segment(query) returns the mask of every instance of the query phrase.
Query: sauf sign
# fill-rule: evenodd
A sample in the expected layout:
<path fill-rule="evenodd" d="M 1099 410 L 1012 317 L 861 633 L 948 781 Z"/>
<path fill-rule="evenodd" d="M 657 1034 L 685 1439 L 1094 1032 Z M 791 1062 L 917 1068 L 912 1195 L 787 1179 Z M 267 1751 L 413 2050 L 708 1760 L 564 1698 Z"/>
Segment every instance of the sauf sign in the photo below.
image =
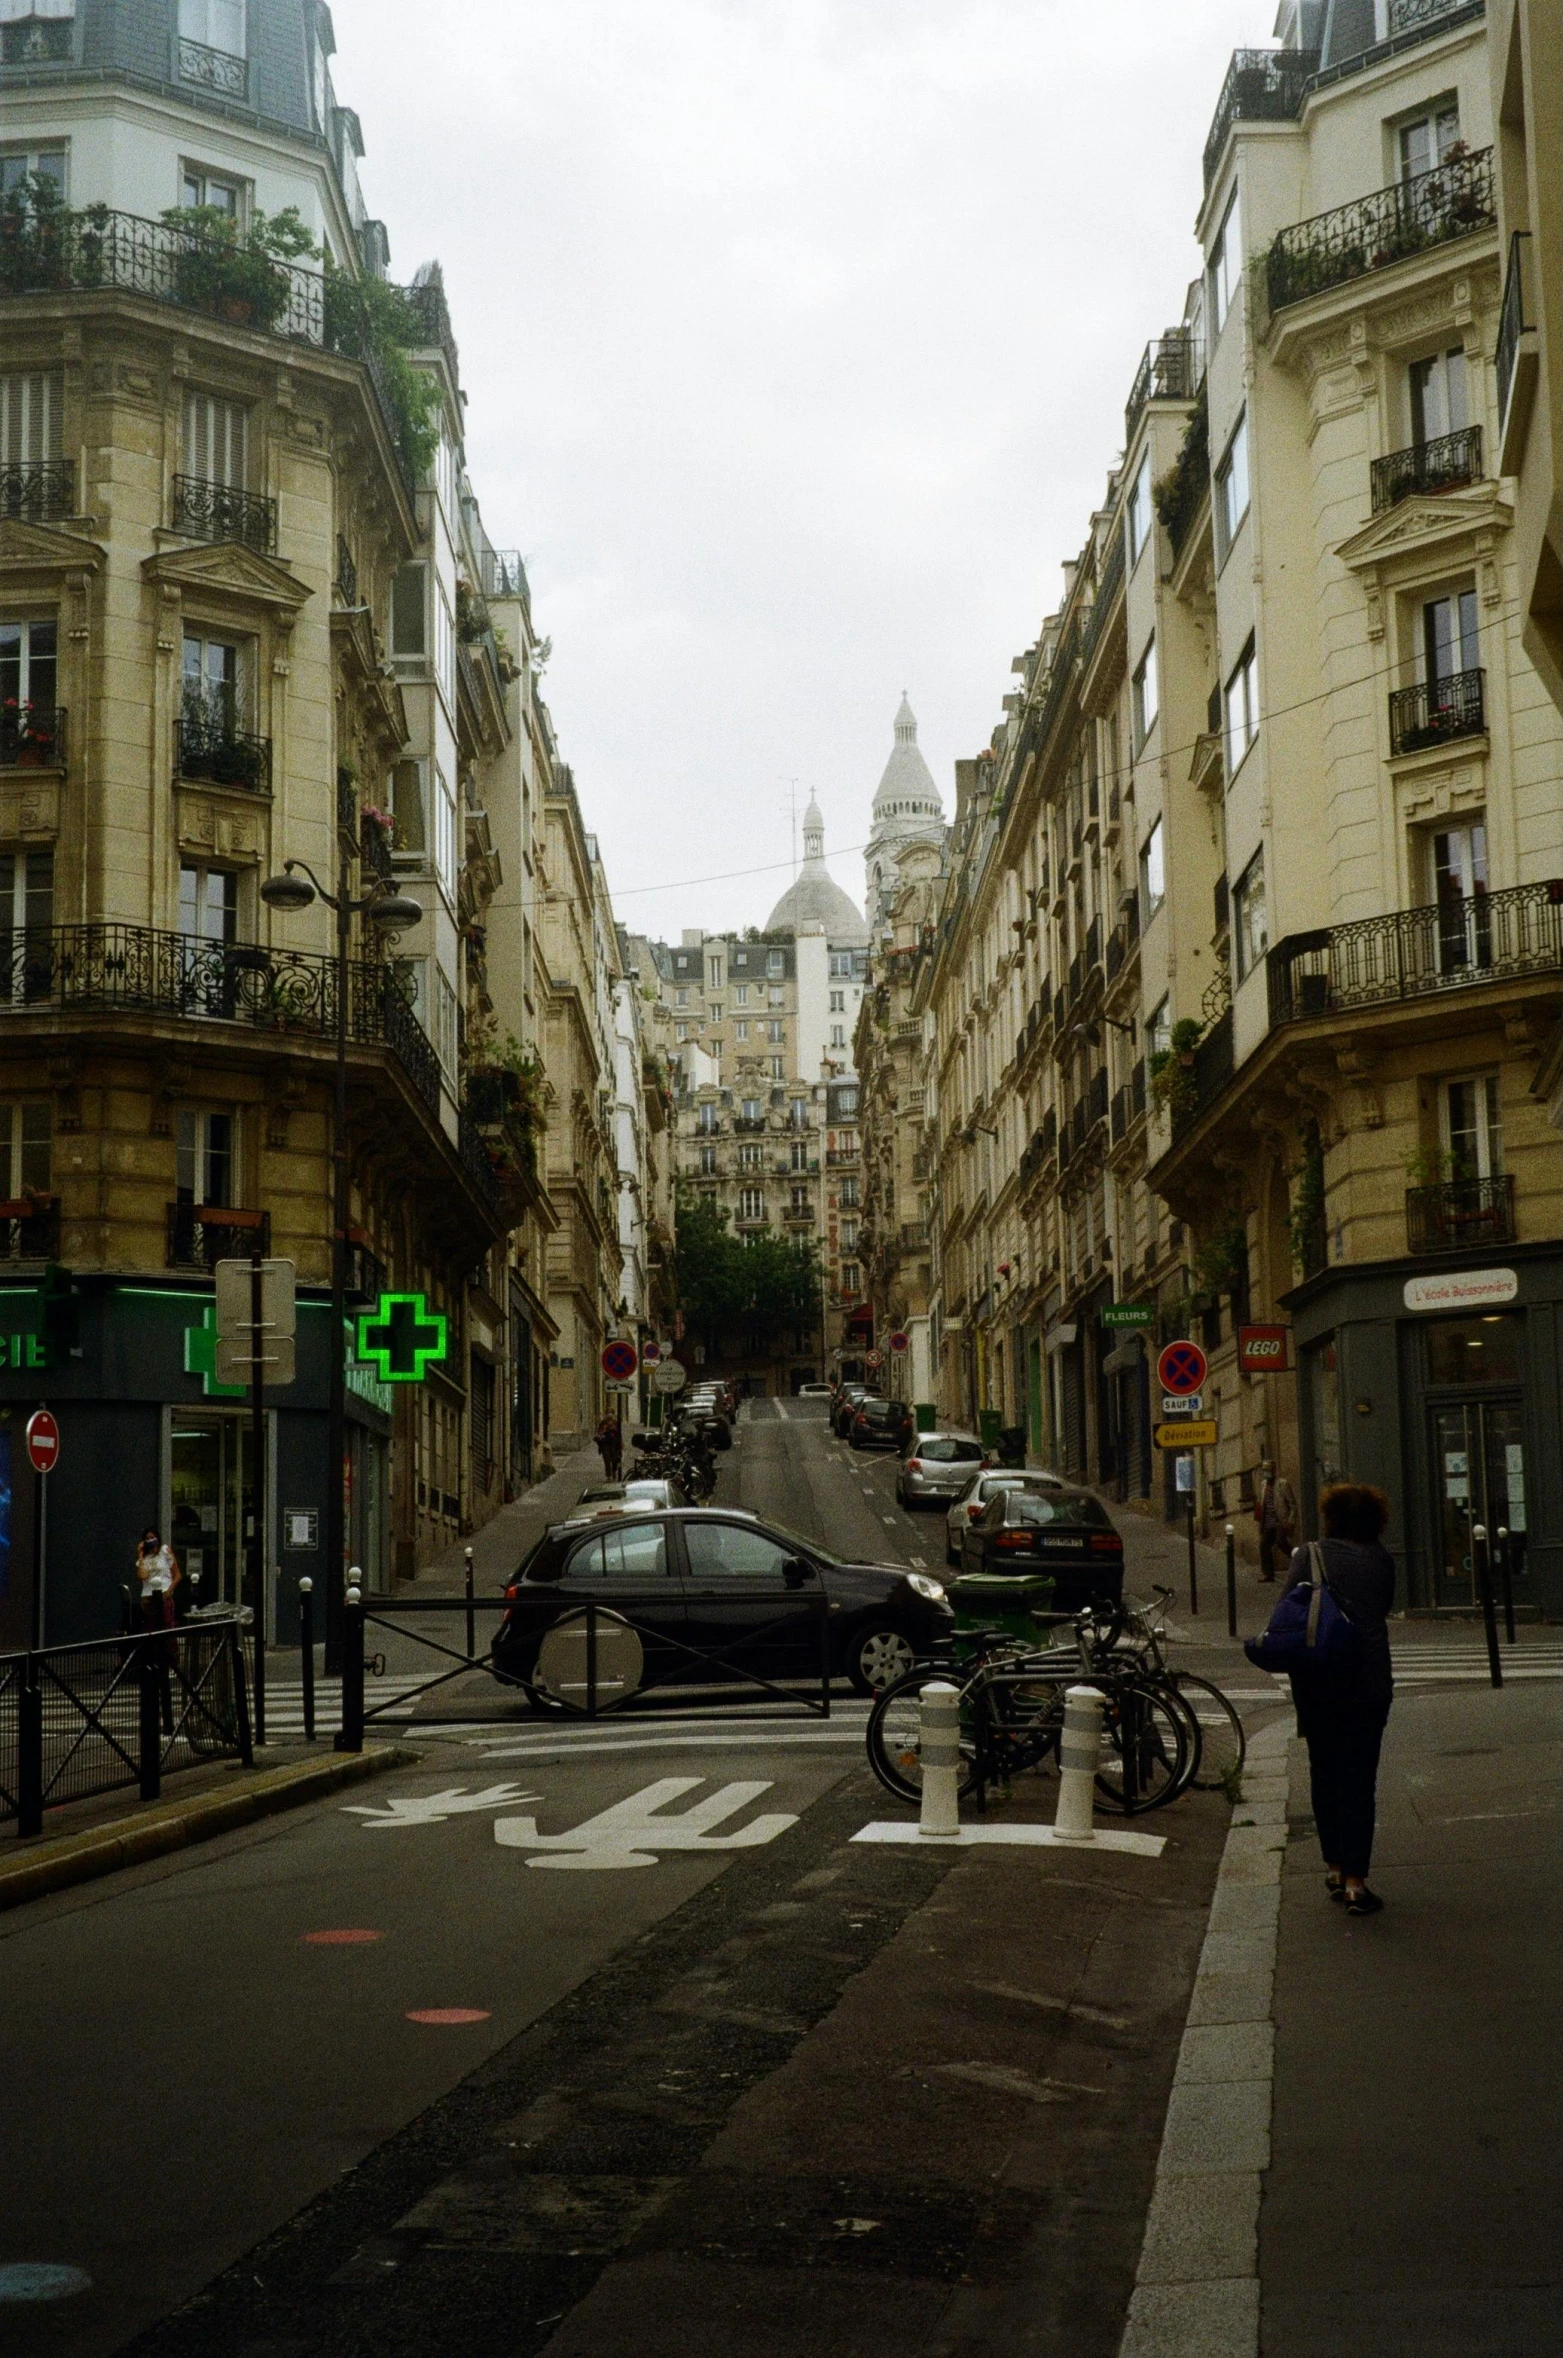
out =
<path fill-rule="evenodd" d="M 1250 1374 L 1287 1371 L 1289 1367 L 1289 1329 L 1283 1325 L 1246 1325 L 1239 1328 L 1238 1353 L 1240 1371 Z"/>

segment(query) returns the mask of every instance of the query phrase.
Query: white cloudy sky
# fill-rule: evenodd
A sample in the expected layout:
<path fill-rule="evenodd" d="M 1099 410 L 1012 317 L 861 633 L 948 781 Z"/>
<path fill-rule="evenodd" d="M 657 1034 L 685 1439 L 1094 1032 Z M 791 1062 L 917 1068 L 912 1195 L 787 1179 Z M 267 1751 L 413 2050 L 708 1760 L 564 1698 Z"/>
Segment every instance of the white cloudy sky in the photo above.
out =
<path fill-rule="evenodd" d="M 334 0 L 337 96 L 363 116 L 367 201 L 388 221 L 396 276 L 436 253 L 444 265 L 469 401 L 469 462 L 491 538 L 525 555 L 539 628 L 554 639 L 546 693 L 624 917 L 636 930 L 760 923 L 788 878 L 790 781 L 820 797 L 838 880 L 861 892 L 860 846 L 903 686 L 918 712 L 923 749 L 949 803 L 953 760 L 988 741 L 1015 653 L 1033 640 L 1122 442 L 1122 408 L 1144 341 L 1182 314 L 1204 139 L 1231 47 L 1271 37 L 1271 0 L 444 0 Z"/>

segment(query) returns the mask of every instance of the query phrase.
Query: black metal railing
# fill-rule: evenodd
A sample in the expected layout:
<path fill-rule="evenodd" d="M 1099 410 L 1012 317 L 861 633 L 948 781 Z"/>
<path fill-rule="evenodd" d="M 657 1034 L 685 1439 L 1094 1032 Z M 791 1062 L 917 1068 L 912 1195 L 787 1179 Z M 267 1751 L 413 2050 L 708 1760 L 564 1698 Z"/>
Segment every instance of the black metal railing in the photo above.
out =
<path fill-rule="evenodd" d="M 1390 0 L 1389 29 L 1391 37 L 1432 25 L 1437 19 L 1461 8 L 1464 0 Z"/>
<path fill-rule="evenodd" d="M 1140 417 L 1150 400 L 1192 400 L 1202 373 L 1201 343 L 1187 327 L 1179 327 L 1149 342 L 1145 351 L 1125 410 L 1125 450 L 1132 442 Z"/>
<path fill-rule="evenodd" d="M 270 1213 L 177 1201 L 166 1206 L 166 1258 L 169 1268 L 213 1271 L 219 1260 L 250 1257 L 258 1247 L 263 1255 L 270 1254 Z"/>
<path fill-rule="evenodd" d="M 1144 1114 L 1146 1104 L 1146 1067 L 1141 1060 L 1135 1064 L 1130 1083 L 1130 1102 L 1131 1118 Z"/>
<path fill-rule="evenodd" d="M 453 377 L 459 377 L 459 354 L 443 285 L 435 279 L 406 287 L 402 290 L 413 324 L 410 341 L 426 346 L 439 346 L 445 354 Z"/>
<path fill-rule="evenodd" d="M 1128 1089 L 1126 1084 L 1113 1093 L 1111 1112 L 1111 1139 L 1115 1146 L 1122 1141 L 1127 1131 L 1129 1119 Z"/>
<path fill-rule="evenodd" d="M 1109 1106 L 1109 1080 L 1105 1067 L 1099 1067 L 1090 1077 L 1087 1100 L 1088 1118 L 1092 1123 L 1107 1119 Z"/>
<path fill-rule="evenodd" d="M 348 1295 L 357 1300 L 375 1303 L 388 1287 L 390 1280 L 387 1264 L 378 1256 L 360 1232 L 349 1229 L 345 1276 L 345 1289 Z"/>
<path fill-rule="evenodd" d="M 1503 1174 L 1480 1178 L 1466 1178 L 1408 1189 L 1405 1196 L 1407 1251 L 1412 1255 L 1462 1251 L 1512 1243 L 1516 1239 L 1513 1175 Z"/>
<path fill-rule="evenodd" d="M 492 599 L 520 597 L 524 599 L 528 597 L 528 582 L 520 551 L 501 551 L 485 546 L 481 556 L 481 586 L 485 597 Z"/>
<path fill-rule="evenodd" d="M 1492 148 L 1450 157 L 1438 166 L 1277 232 L 1267 258 L 1267 287 L 1272 312 L 1410 257 L 1420 251 L 1494 226 L 1497 217 Z"/>
<path fill-rule="evenodd" d="M 176 778 L 218 784 L 260 793 L 271 791 L 271 739 L 238 728 L 223 708 L 187 704 L 176 726 Z"/>
<path fill-rule="evenodd" d="M 1307 79 L 1320 68 L 1320 51 L 1313 49 L 1258 50 L 1240 49 L 1233 53 L 1204 149 L 1203 160 L 1204 187 L 1208 190 L 1214 178 L 1232 125 L 1239 120 L 1294 121 L 1299 113 Z"/>
<path fill-rule="evenodd" d="M 234 541 L 267 555 L 276 551 L 276 501 L 204 478 L 177 473 L 173 479 L 172 528 L 191 537 L 214 542 Z"/>
<path fill-rule="evenodd" d="M 1125 528 L 1121 525 L 1113 536 L 1106 559 L 1099 574 L 1092 605 L 1082 630 L 1081 659 L 1083 664 L 1088 662 L 1101 636 L 1124 578 L 1126 561 Z"/>
<path fill-rule="evenodd" d="M 359 833 L 359 850 L 362 869 L 383 884 L 392 885 L 395 876 L 392 835 L 380 820 L 367 811 L 360 814 Z"/>
<path fill-rule="evenodd" d="M 462 1164 L 478 1193 L 497 1221 L 501 1219 L 504 1193 L 504 1182 L 492 1159 L 481 1129 L 464 1107 L 458 1118 L 458 1150 Z"/>
<path fill-rule="evenodd" d="M 116 923 L 96 923 L 0 934 L 0 1015 L 24 1008 L 29 1015 L 124 1012 L 231 1022 L 281 1038 L 335 1039 L 337 1016 L 337 961 L 329 956 L 257 945 L 206 941 L 176 932 Z M 352 961 L 348 966 L 347 1031 L 351 1045 L 390 1049 L 425 1106 L 437 1113 L 440 1102 L 439 1062 L 396 972 L 386 964 Z"/>
<path fill-rule="evenodd" d="M 1202 390 L 1171 469 L 1153 493 L 1157 513 L 1168 534 L 1173 555 L 1176 559 L 1210 489 L 1208 402 Z"/>
<path fill-rule="evenodd" d="M 1192 1085 L 1172 1098 L 1172 1126 L 1174 1138 L 1189 1130 L 1226 1087 L 1234 1072 L 1233 1014 L 1229 1006 L 1205 1031 L 1193 1052 Z"/>
<path fill-rule="evenodd" d="M 0 466 L 0 518 L 39 522 L 64 519 L 75 513 L 75 468 L 71 461 L 49 461 L 25 464 L 9 463 Z"/>
<path fill-rule="evenodd" d="M 1507 419 L 1520 343 L 1523 335 L 1534 330 L 1535 321 L 1527 316 L 1526 277 L 1530 232 L 1515 231 L 1511 237 L 1495 358 L 1500 428 Z"/>
<path fill-rule="evenodd" d="M 1475 668 L 1392 692 L 1388 698 L 1391 753 L 1397 757 L 1485 732 L 1484 670 Z"/>
<path fill-rule="evenodd" d="M 247 59 L 193 40 L 181 38 L 178 45 L 178 71 L 181 79 L 224 98 L 245 102 L 248 88 Z"/>
<path fill-rule="evenodd" d="M 347 609 L 358 606 L 358 579 L 356 563 L 348 544 L 340 533 L 337 537 L 334 587 L 340 604 Z"/>
<path fill-rule="evenodd" d="M 1273 1027 L 1301 1019 L 1414 998 L 1528 974 L 1551 974 L 1563 969 L 1563 879 L 1467 897 L 1450 896 L 1437 903 L 1287 937 L 1267 953 L 1270 1022 Z"/>
<path fill-rule="evenodd" d="M 60 1201 L 57 1196 L 25 1195 L 19 1198 L 0 1200 L 0 1262 L 52 1261 L 59 1258 L 60 1220 Z"/>
<path fill-rule="evenodd" d="M 0 709 L 0 767 L 64 768 L 66 760 L 66 711 L 62 708 L 48 708 L 30 703 L 13 708 Z"/>
<path fill-rule="evenodd" d="M 1374 515 L 1385 512 L 1409 496 L 1432 493 L 1479 480 L 1482 472 L 1482 432 L 1480 426 L 1471 426 L 1376 459 L 1371 466 L 1371 504 Z"/>

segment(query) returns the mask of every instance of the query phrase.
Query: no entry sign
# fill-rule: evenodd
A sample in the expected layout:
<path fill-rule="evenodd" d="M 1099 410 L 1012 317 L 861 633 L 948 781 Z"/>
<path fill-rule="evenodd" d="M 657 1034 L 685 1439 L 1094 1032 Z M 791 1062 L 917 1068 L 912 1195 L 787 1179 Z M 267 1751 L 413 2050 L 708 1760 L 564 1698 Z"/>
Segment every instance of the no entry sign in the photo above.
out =
<path fill-rule="evenodd" d="M 25 1430 L 27 1451 L 33 1470 L 40 1475 L 54 1471 L 60 1452 L 60 1433 L 55 1417 L 46 1409 L 39 1409 L 29 1418 Z"/>
<path fill-rule="evenodd" d="M 609 1342 L 601 1352 L 601 1365 L 604 1373 L 612 1380 L 626 1383 L 635 1376 L 639 1362 L 636 1346 L 628 1340 L 620 1339 Z"/>
<path fill-rule="evenodd" d="M 1161 1352 L 1158 1361 L 1158 1377 L 1164 1393 L 1183 1398 L 1200 1392 L 1207 1376 L 1207 1358 L 1200 1346 L 1188 1340 L 1177 1340 L 1167 1344 Z"/>

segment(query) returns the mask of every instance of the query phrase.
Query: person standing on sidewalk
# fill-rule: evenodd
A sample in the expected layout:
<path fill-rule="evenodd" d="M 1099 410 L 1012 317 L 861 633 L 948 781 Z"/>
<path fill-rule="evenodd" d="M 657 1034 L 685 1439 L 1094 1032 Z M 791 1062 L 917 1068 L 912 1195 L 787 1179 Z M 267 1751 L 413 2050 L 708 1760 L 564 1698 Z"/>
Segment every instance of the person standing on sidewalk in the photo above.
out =
<path fill-rule="evenodd" d="M 1376 1914 L 1384 1903 L 1367 1885 L 1374 1834 L 1378 1761 L 1394 1688 L 1387 1619 L 1394 1600 L 1395 1562 L 1381 1542 L 1391 1505 L 1384 1492 L 1366 1485 L 1340 1483 L 1326 1488 L 1320 1496 L 1321 1542 L 1295 1549 L 1286 1590 L 1314 1581 L 1320 1557 L 1329 1592 L 1351 1626 L 1355 1641 L 1343 1660 L 1291 1672 L 1299 1729 L 1308 1747 L 1313 1813 L 1324 1861 L 1327 1891 L 1354 1915 Z"/>
<path fill-rule="evenodd" d="M 183 1576 L 175 1552 L 154 1527 L 147 1526 L 135 1554 L 138 1583 L 137 1613 L 142 1631 L 165 1633 L 151 1650 L 159 1698 L 161 1720 L 165 1733 L 173 1733 L 171 1674 L 176 1655 L 174 1591 Z"/>
<path fill-rule="evenodd" d="M 1261 1483 L 1255 1506 L 1260 1538 L 1261 1581 L 1274 1581 L 1277 1563 L 1284 1564 L 1289 1560 L 1296 1541 L 1298 1519 L 1297 1500 L 1291 1484 L 1278 1474 L 1273 1461 L 1264 1461 L 1261 1467 Z"/>
<path fill-rule="evenodd" d="M 622 1432 L 616 1419 L 610 1414 L 605 1413 L 597 1429 L 595 1437 L 597 1447 L 602 1458 L 605 1478 L 616 1481 L 619 1477 L 622 1463 Z"/>

